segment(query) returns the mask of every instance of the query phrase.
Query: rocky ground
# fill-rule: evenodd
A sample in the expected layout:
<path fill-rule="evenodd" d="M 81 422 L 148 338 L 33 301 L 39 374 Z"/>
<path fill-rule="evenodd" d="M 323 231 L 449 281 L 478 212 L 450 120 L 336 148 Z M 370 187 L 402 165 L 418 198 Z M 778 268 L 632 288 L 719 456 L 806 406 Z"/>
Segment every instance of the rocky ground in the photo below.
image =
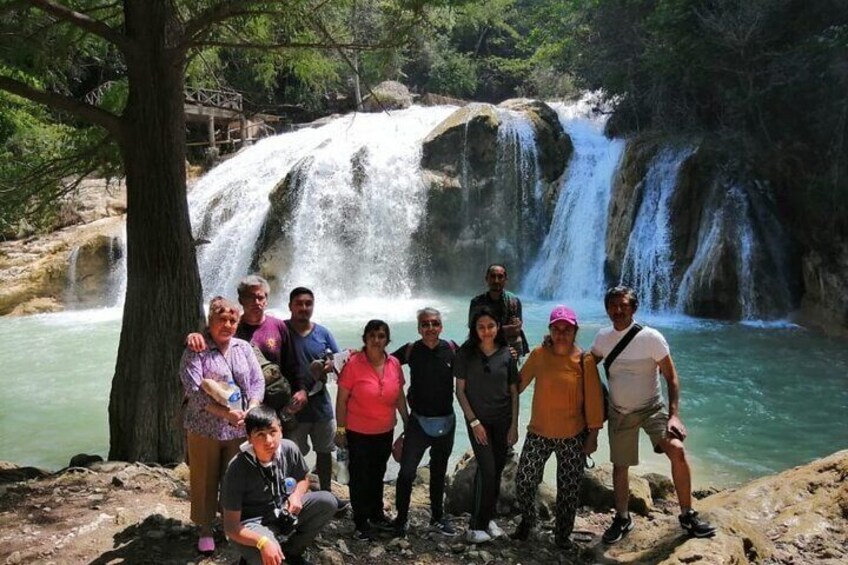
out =
<path fill-rule="evenodd" d="M 332 522 L 309 553 L 313 562 L 333 565 L 347 563 L 483 564 L 519 563 L 527 565 L 557 563 L 844 563 L 848 556 L 845 544 L 848 527 L 848 450 L 824 459 L 735 489 L 716 493 L 699 502 L 701 512 L 719 527 L 719 534 L 708 540 L 687 539 L 677 525 L 673 503 L 648 495 L 647 506 L 637 518 L 637 529 L 621 543 L 609 548 L 598 540 L 611 515 L 582 506 L 573 538 L 579 550 L 563 553 L 551 544 L 549 523 L 543 523 L 539 535 L 526 544 L 502 540 L 478 546 L 468 545 L 461 537 L 447 538 L 425 529 L 428 517 L 426 485 L 418 484 L 414 491 L 410 535 L 404 540 L 387 538 L 373 544 L 352 540 L 353 525 L 348 515 Z M 0 475 L 0 563 L 84 563 L 231 564 L 238 558 L 219 533 L 218 552 L 204 558 L 195 551 L 196 534 L 188 518 L 187 469 L 183 464 L 175 469 L 117 462 L 103 462 L 84 467 L 72 467 L 51 475 L 6 464 Z M 514 518 L 504 515 L 498 520 L 508 532 L 514 528 Z M 455 515 L 452 522 L 463 531 L 468 515 Z M 386 501 L 393 500 L 393 487 L 387 484 Z M 346 487 L 336 486 L 338 495 L 347 496 Z M 603 475 L 596 482 L 603 487 Z"/>

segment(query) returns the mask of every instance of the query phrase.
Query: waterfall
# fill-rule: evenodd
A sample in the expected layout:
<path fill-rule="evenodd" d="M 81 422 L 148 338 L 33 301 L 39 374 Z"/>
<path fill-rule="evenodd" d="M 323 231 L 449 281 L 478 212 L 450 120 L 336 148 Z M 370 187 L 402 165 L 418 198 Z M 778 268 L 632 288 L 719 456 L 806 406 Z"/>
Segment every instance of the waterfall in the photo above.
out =
<path fill-rule="evenodd" d="M 78 295 L 77 282 L 78 284 L 77 266 L 80 250 L 80 246 L 74 246 L 71 250 L 68 256 L 68 266 L 65 285 L 64 300 L 64 304 L 75 304 L 78 300 Z"/>
<path fill-rule="evenodd" d="M 109 256 L 110 266 L 107 284 L 107 295 L 108 305 L 113 306 L 123 306 L 126 291 L 127 277 L 126 238 L 126 225 L 124 224 L 120 234 L 111 238 L 109 249 Z"/>
<path fill-rule="evenodd" d="M 768 191 L 756 185 L 752 186 L 735 182 L 717 182 L 713 188 L 718 194 L 714 195 L 699 228 L 696 254 L 681 279 L 676 307 L 679 312 L 693 311 L 697 302 L 704 302 L 717 292 L 714 288 L 726 286 L 728 277 L 734 278 L 738 287 L 735 313 L 744 320 L 755 320 L 773 318 L 784 314 L 792 305 L 792 292 L 788 274 L 791 270 L 788 254 L 788 237 L 773 211 L 774 205 L 767 198 Z M 723 261 L 727 257 L 733 258 L 729 273 L 723 268 Z"/>
<path fill-rule="evenodd" d="M 495 174 L 496 181 L 499 185 L 497 193 L 502 200 L 500 208 L 511 214 L 510 223 L 514 222 L 518 236 L 517 242 L 500 236 L 495 246 L 498 253 L 517 257 L 520 265 L 525 264 L 535 251 L 535 247 L 543 238 L 544 222 L 542 210 L 543 187 L 539 172 L 538 159 L 538 151 L 533 123 L 527 114 L 507 109 L 496 108 L 500 124 L 498 131 L 498 156 Z M 489 222 L 492 218 L 480 218 Z"/>
<path fill-rule="evenodd" d="M 384 294 L 399 296 L 409 295 L 410 238 L 423 217 L 425 189 L 420 173 L 421 141 L 434 127 L 455 109 L 451 107 L 413 108 L 388 114 L 354 114 L 339 118 L 322 127 L 306 129 L 269 138 L 237 154 L 201 179 L 190 195 L 191 217 L 197 238 L 210 241 L 199 247 L 199 260 L 205 294 L 233 295 L 238 279 L 249 271 L 257 240 L 270 207 L 269 195 L 291 170 L 298 166 L 297 200 L 282 233 L 291 249 L 291 263 L 277 266 L 281 289 L 303 284 L 334 298 Z"/>
<path fill-rule="evenodd" d="M 571 138 L 574 148 L 566 173 L 562 179 L 550 229 L 536 260 L 526 277 L 523 290 L 525 294 L 546 298 L 581 299 L 599 299 L 604 287 L 603 265 L 605 253 L 606 221 L 613 178 L 624 149 L 624 140 L 607 138 L 602 134 L 608 116 L 593 111 L 597 104 L 596 96 L 588 95 L 571 104 L 550 104 L 557 112 L 561 124 Z"/>
<path fill-rule="evenodd" d="M 641 189 L 641 200 L 626 249 L 621 272 L 621 281 L 635 288 L 640 298 L 640 304 L 649 310 L 664 311 L 674 307 L 676 296 L 673 278 L 674 259 L 671 247 L 671 228 L 669 215 L 670 201 L 677 185 L 678 175 L 683 164 L 695 152 L 692 146 L 680 148 L 665 146 L 651 161 Z"/>

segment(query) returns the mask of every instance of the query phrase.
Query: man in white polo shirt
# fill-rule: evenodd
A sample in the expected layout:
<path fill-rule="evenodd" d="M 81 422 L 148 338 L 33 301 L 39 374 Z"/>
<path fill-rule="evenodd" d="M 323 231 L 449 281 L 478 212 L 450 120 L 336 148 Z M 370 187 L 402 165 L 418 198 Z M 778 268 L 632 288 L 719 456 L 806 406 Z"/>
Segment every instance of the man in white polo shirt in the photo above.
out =
<path fill-rule="evenodd" d="M 633 521 L 628 512 L 629 492 L 629 467 L 639 463 L 638 450 L 639 429 L 645 429 L 657 453 L 665 453 L 671 463 L 672 476 L 681 510 L 679 520 L 682 527 L 693 537 L 708 537 L 714 535 L 715 528 L 700 518 L 692 508 L 691 473 L 683 442 L 687 432 L 679 414 L 679 379 L 666 340 L 656 329 L 636 325 L 633 318 L 638 306 L 638 298 L 632 288 L 618 285 L 607 292 L 604 299 L 607 312 L 613 326 L 600 329 L 590 349 L 597 361 L 609 357 L 605 365 L 610 390 L 608 427 L 611 459 L 613 464 L 613 480 L 616 515 L 611 525 L 603 535 L 603 542 L 610 544 L 618 542 L 633 529 Z M 663 405 L 660 374 L 666 379 L 668 392 L 668 406 Z"/>

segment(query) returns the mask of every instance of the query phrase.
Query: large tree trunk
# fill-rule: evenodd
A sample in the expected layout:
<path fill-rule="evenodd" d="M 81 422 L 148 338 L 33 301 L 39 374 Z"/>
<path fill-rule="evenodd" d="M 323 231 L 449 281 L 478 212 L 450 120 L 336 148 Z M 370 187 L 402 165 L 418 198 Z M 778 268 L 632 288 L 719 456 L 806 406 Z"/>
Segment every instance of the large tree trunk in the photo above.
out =
<path fill-rule="evenodd" d="M 202 294 L 188 212 L 185 177 L 185 123 L 183 103 L 185 52 L 181 45 L 182 29 L 170 0 L 124 0 L 126 33 L 131 42 L 126 57 L 129 86 L 129 98 L 123 117 L 125 129 L 120 143 L 125 165 L 127 188 L 127 257 L 128 279 L 121 335 L 109 406 L 110 434 L 110 460 L 174 462 L 183 459 L 183 432 L 176 422 L 182 396 L 178 370 L 185 334 L 197 329 L 201 319 Z"/>

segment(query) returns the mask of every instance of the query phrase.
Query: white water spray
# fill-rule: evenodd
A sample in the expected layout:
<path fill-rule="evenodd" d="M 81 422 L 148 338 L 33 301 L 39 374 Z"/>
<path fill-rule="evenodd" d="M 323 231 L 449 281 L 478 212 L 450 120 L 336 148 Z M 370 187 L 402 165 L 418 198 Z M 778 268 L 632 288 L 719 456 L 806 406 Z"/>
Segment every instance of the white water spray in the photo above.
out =
<path fill-rule="evenodd" d="M 670 201 L 676 187 L 679 173 L 683 163 L 694 153 L 694 148 L 688 146 L 683 148 L 663 147 L 651 162 L 642 189 L 641 201 L 629 239 L 623 262 L 621 280 L 635 289 L 640 297 L 640 304 L 651 310 L 662 311 L 671 309 L 675 305 L 676 291 L 672 280 L 674 261 L 671 246 L 671 228 L 669 214 Z"/>
<path fill-rule="evenodd" d="M 567 299 L 571 301 L 582 299 L 596 299 L 601 295 L 604 284 L 603 267 L 604 263 L 607 215 L 613 178 L 625 146 L 623 139 L 607 139 L 603 133 L 607 117 L 593 112 L 597 104 L 597 96 L 588 95 L 573 104 L 550 104 L 558 114 L 561 123 L 573 142 L 574 150 L 560 188 L 550 230 L 535 263 L 525 279 L 524 290 L 526 294 L 547 298 Z"/>

